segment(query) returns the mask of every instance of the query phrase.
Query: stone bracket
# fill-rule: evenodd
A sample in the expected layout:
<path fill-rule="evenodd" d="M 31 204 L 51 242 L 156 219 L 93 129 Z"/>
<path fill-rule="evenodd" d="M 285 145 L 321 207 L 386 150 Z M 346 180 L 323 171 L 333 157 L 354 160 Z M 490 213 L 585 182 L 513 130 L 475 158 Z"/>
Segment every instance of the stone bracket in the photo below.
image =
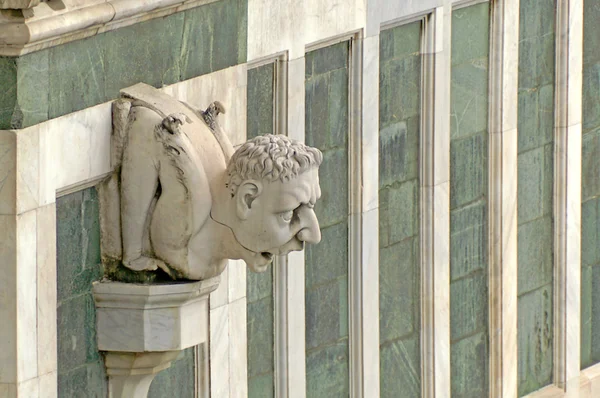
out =
<path fill-rule="evenodd" d="M 109 389 L 111 398 L 146 398 L 153 378 L 161 371 L 169 367 L 171 363 L 184 349 L 207 342 L 209 330 L 209 311 L 208 300 L 210 293 L 218 287 L 220 276 L 202 281 L 146 285 L 108 281 L 94 282 L 93 291 L 96 306 L 98 345 L 99 351 L 106 351 L 105 362 L 109 379 Z"/>

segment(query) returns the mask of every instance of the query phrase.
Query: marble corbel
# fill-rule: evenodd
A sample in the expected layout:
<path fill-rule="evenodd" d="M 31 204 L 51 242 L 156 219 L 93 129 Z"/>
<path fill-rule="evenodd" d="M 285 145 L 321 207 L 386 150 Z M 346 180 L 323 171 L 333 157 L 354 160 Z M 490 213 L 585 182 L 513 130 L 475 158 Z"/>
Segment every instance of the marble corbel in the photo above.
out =
<path fill-rule="evenodd" d="M 303 249 L 306 243 L 319 243 L 321 236 L 314 206 L 321 195 L 318 172 L 323 157 L 319 150 L 280 135 L 267 135 L 254 138 L 234 149 L 218 122 L 218 115 L 225 112 L 222 104 L 215 102 L 202 112 L 144 83 L 122 90 L 122 98 L 113 104 L 112 166 L 114 171 L 100 186 L 102 257 L 106 272 L 106 280 L 94 286 L 98 316 L 98 340 L 100 350 L 107 351 L 107 368 L 114 397 L 144 396 L 155 372 L 167 367 L 177 351 L 206 340 L 200 335 L 173 345 L 178 335 L 169 327 L 167 333 L 163 320 L 188 337 L 200 330 L 206 331 L 208 315 L 207 296 L 215 287 L 229 259 L 243 259 L 250 269 L 257 272 L 264 272 L 275 256 Z M 193 298 L 191 302 L 170 298 L 175 290 Z M 203 325 L 194 325 L 200 319 Z"/>

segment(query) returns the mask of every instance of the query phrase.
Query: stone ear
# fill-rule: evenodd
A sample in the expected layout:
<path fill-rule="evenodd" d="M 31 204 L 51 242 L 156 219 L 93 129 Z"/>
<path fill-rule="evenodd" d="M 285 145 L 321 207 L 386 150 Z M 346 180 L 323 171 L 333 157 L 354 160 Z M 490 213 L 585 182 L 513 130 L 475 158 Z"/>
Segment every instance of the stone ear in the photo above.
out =
<path fill-rule="evenodd" d="M 236 206 L 236 210 L 238 218 L 243 220 L 247 219 L 252 206 L 253 201 L 261 194 L 262 190 L 262 182 L 255 180 L 245 180 L 238 188 L 235 196 Z"/>

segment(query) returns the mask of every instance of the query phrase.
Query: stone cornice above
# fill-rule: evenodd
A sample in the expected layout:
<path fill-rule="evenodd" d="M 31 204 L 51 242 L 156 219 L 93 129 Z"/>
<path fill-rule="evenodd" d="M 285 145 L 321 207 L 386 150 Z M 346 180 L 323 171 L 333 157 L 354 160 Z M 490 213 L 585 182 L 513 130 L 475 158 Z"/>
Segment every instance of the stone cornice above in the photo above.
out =
<path fill-rule="evenodd" d="M 143 21 L 172 14 L 201 5 L 214 2 L 219 0 L 64 0 L 52 0 L 48 2 L 43 2 L 30 9 L 0 9 L 0 56 L 18 56 L 50 47 L 81 39 Z M 25 3 L 37 3 L 28 1 Z"/>

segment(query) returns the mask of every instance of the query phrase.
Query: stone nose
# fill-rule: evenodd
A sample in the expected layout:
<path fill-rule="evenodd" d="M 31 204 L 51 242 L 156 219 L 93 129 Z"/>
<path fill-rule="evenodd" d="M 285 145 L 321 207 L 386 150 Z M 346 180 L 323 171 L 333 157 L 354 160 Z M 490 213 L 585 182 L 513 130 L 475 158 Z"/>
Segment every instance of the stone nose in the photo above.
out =
<path fill-rule="evenodd" d="M 301 241 L 308 243 L 315 244 L 320 242 L 321 238 L 321 234 L 318 220 L 315 213 L 313 209 L 305 207 L 302 212 L 301 217 L 302 229 L 297 233 L 297 238 Z"/>

